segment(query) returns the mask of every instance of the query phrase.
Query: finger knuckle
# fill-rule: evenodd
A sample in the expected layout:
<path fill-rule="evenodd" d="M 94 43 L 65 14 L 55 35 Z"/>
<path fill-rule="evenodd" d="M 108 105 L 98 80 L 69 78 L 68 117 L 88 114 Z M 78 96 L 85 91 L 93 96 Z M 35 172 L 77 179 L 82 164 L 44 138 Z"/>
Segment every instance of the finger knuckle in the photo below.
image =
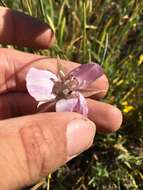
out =
<path fill-rule="evenodd" d="M 45 162 L 47 162 L 47 158 L 46 154 L 48 154 L 48 145 L 50 142 L 46 140 L 44 133 L 44 132 L 38 121 L 34 121 L 34 120 L 27 123 L 26 122 L 26 126 L 22 127 L 20 131 L 21 138 L 23 146 L 25 153 L 27 164 L 29 174 L 30 178 L 35 179 L 36 177 L 40 177 L 41 174 L 45 165 Z M 45 151 L 46 149 L 46 153 Z"/>

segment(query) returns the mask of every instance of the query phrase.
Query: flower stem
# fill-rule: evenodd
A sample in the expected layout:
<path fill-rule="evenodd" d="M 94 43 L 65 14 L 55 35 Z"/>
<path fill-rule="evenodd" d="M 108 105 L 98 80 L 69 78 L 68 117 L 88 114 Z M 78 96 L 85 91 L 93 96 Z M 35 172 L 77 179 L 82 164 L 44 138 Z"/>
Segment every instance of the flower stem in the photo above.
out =
<path fill-rule="evenodd" d="M 32 190 L 37 190 L 38 189 L 45 184 L 46 181 L 43 179 L 42 180 L 31 188 L 29 189 Z"/>
<path fill-rule="evenodd" d="M 50 173 L 47 178 L 47 190 L 50 190 L 50 186 L 51 178 L 51 173 Z"/>
<path fill-rule="evenodd" d="M 87 16 L 86 13 L 86 1 L 84 0 L 83 5 L 83 62 L 85 62 L 86 53 L 87 41 L 86 27 L 87 23 L 86 22 L 87 18 L 85 17 Z"/>

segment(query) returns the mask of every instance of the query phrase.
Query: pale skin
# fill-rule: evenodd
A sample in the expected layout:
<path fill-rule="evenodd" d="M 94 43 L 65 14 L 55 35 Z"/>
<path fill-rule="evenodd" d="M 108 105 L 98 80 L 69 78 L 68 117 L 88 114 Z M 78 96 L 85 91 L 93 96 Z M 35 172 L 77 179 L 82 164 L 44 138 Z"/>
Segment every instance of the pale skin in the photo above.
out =
<path fill-rule="evenodd" d="M 89 109 L 88 120 L 78 113 L 58 113 L 52 112 L 36 114 L 37 104 L 27 93 L 25 85 L 25 78 L 27 70 L 31 65 L 33 66 L 51 70 L 53 72 L 57 73 L 57 60 L 53 58 L 48 58 L 37 55 L 26 53 L 11 49 L 7 49 L 1 48 L 0 51 L 0 131 L 0 187 L 4 190 L 13 190 L 27 186 L 39 181 L 41 177 L 47 176 L 51 172 L 55 171 L 59 167 L 63 165 L 68 161 L 91 146 L 94 138 L 96 128 L 98 132 L 104 132 L 106 133 L 116 131 L 120 126 L 122 122 L 122 114 L 116 107 L 99 101 L 102 98 L 106 95 L 109 86 L 107 78 L 104 74 L 92 85 L 95 89 L 103 91 L 95 95 L 92 99 L 88 98 L 87 100 Z M 5 44 L 15 44 L 19 46 L 24 46 L 43 49 L 52 46 L 55 38 L 51 30 L 46 24 L 17 12 L 12 11 L 4 8 L 0 8 L 0 43 Z M 70 71 L 74 67 L 75 67 L 79 64 L 62 60 L 62 64 Z"/>

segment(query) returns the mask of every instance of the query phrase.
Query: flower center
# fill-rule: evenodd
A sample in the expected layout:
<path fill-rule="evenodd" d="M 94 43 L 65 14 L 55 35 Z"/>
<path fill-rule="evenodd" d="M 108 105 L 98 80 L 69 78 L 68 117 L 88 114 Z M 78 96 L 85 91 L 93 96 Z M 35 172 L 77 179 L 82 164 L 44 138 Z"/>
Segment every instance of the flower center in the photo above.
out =
<path fill-rule="evenodd" d="M 71 94 L 74 90 L 75 91 L 78 85 L 78 83 L 77 79 L 71 76 L 71 77 L 68 78 L 68 79 L 61 81 L 55 81 L 54 83 L 53 92 L 57 97 L 58 98 L 68 98 Z"/>

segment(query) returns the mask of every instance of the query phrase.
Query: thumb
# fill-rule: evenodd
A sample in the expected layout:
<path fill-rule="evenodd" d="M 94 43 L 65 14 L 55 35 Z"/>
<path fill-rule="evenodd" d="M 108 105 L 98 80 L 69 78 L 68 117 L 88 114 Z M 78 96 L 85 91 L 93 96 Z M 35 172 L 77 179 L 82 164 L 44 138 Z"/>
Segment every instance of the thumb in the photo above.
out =
<path fill-rule="evenodd" d="M 25 186 L 30 185 L 36 182 L 41 178 L 48 175 L 48 173 L 53 171 L 81 152 L 90 147 L 92 144 L 95 133 L 95 125 L 91 121 L 79 114 L 75 113 L 59 113 L 48 113 L 38 114 L 6 120 L 1 121 L 0 124 L 0 179 L 3 179 L 3 175 L 6 178 L 1 182 L 1 186 L 3 190 L 14 189 L 21 188 Z"/>

